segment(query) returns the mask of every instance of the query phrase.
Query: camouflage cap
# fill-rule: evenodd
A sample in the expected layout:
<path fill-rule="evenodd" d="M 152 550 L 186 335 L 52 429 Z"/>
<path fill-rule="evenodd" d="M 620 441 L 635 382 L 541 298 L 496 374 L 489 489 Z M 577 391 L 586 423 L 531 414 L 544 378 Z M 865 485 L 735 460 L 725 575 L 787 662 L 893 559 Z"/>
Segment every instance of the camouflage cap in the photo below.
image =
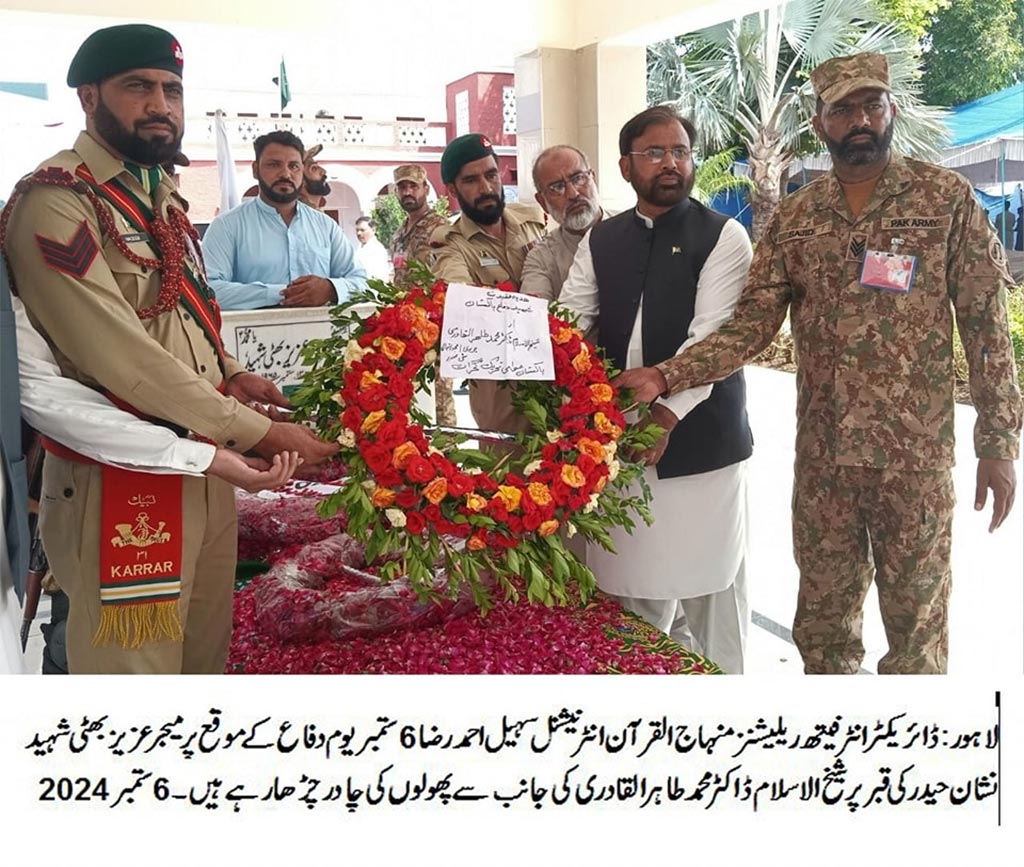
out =
<path fill-rule="evenodd" d="M 171 33 L 160 28 L 145 24 L 129 24 L 105 28 L 94 32 L 80 46 L 70 65 L 67 76 L 67 84 L 72 87 L 99 82 L 111 76 L 130 69 L 160 69 L 181 75 L 183 70 L 183 55 L 180 43 Z"/>
<path fill-rule="evenodd" d="M 421 166 L 412 164 L 405 164 L 394 169 L 393 175 L 395 184 L 404 181 L 411 181 L 418 184 L 424 184 L 427 180 L 427 176 L 425 171 Z"/>
<path fill-rule="evenodd" d="M 868 88 L 881 90 L 891 93 L 887 56 L 877 53 L 861 53 L 853 55 L 831 59 L 821 64 L 812 72 L 810 77 L 816 96 L 827 103 L 834 103 L 856 90 Z"/>
<path fill-rule="evenodd" d="M 449 143 L 443 152 L 440 165 L 442 180 L 445 184 L 453 183 L 459 171 L 465 164 L 494 154 L 491 143 L 487 137 L 479 133 L 471 133 L 458 137 Z"/>

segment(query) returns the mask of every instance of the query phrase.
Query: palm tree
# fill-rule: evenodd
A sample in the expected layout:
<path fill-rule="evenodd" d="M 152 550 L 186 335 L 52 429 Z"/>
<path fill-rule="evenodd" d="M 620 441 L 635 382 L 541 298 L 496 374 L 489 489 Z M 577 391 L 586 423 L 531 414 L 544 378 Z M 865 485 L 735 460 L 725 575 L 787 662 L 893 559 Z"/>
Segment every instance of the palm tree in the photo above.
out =
<path fill-rule="evenodd" d="M 900 109 L 895 126 L 894 147 L 922 158 L 933 157 L 948 135 L 940 110 L 924 106 L 918 98 L 920 73 L 919 48 L 913 38 L 882 20 L 871 0 L 791 0 L 791 2 L 651 46 L 648 67 L 650 101 L 673 101 L 693 119 L 702 141 L 717 148 L 740 142 L 748 154 L 752 182 L 753 236 L 758 238 L 780 198 L 784 172 L 795 156 L 806 148 L 815 103 L 808 76 L 813 67 L 830 58 L 865 51 L 879 51 L 888 55 L 894 97 Z"/>
<path fill-rule="evenodd" d="M 706 157 L 696 166 L 692 196 L 707 205 L 718 193 L 753 189 L 753 184 L 749 177 L 732 173 L 732 168 L 741 149 L 737 146 Z"/>

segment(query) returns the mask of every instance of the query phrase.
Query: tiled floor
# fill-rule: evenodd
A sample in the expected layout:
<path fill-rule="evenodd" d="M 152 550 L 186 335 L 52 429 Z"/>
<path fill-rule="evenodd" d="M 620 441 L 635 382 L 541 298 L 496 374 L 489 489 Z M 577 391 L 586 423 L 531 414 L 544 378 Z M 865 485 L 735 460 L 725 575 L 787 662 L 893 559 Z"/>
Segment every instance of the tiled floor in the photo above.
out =
<path fill-rule="evenodd" d="M 749 473 L 751 593 L 752 622 L 748 640 L 747 671 L 749 675 L 801 675 L 803 666 L 789 635 L 795 609 L 797 577 L 790 546 L 790 506 L 795 418 L 795 389 L 793 375 L 759 368 L 747 369 L 748 407 L 756 443 Z M 975 415 L 970 407 L 957 407 L 958 464 L 953 473 L 959 501 L 954 520 L 954 585 L 950 616 L 950 674 L 966 675 L 999 657 L 1010 658 L 1013 671 L 1021 671 L 1021 613 L 1024 608 L 1020 577 L 1024 572 L 1024 496 L 998 534 L 987 534 L 988 509 L 983 516 L 973 512 L 975 460 L 973 456 L 972 431 Z M 862 672 L 873 673 L 887 647 L 873 589 L 865 606 L 864 642 L 867 650 Z M 25 662 L 29 671 L 40 671 L 42 647 L 40 624 L 49 618 L 49 601 L 44 594 L 30 636 Z M 456 397 L 459 424 L 473 426 L 466 397 Z M 1018 492 L 1023 490 L 1019 477 L 1021 467 L 1018 461 Z"/>

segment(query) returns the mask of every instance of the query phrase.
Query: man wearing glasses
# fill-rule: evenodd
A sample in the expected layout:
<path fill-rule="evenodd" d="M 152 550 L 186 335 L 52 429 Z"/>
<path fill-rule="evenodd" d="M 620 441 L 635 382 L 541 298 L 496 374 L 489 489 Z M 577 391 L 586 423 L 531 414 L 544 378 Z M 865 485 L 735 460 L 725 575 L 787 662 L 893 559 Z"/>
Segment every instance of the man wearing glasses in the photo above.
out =
<path fill-rule="evenodd" d="M 631 118 L 620 131 L 620 171 L 638 195 L 636 208 L 598 222 L 581 241 L 559 301 L 577 314 L 584 331 L 597 324 L 599 344 L 619 370 L 647 369 L 708 336 L 730 316 L 745 281 L 752 247 L 742 226 L 689 198 L 695 177 L 692 152 L 697 137 L 693 125 L 669 106 L 656 106 Z M 717 662 L 728 673 L 742 673 L 749 612 L 746 591 L 746 460 L 752 453 L 752 439 L 747 420 L 744 382 L 741 371 L 714 386 L 704 385 L 666 399 L 651 396 L 650 419 L 667 431 L 658 444 L 638 456 L 648 465 L 647 477 L 653 496 L 654 525 L 635 529 L 632 535 L 612 533 L 617 555 L 591 545 L 586 556 L 600 587 L 658 628 Z"/>
<path fill-rule="evenodd" d="M 524 264 L 521 290 L 525 293 L 544 298 L 550 302 L 558 299 L 581 239 L 604 215 L 594 174 L 584 153 L 571 145 L 557 145 L 540 152 L 533 165 L 533 177 L 537 203 L 560 225 L 545 236 L 529 253 Z"/>

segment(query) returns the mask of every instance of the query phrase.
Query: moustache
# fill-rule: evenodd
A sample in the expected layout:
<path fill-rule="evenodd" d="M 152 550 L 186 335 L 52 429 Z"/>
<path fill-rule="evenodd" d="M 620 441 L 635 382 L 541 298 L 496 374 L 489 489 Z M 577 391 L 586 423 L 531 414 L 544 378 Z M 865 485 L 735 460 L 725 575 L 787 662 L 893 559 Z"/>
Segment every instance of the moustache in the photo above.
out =
<path fill-rule="evenodd" d="M 872 129 L 863 128 L 861 129 L 856 129 L 847 134 L 843 139 L 843 143 L 848 143 L 858 136 L 866 136 L 870 138 L 872 142 L 878 144 L 879 139 Z"/>
<path fill-rule="evenodd" d="M 178 127 L 168 116 L 150 116 L 143 120 L 136 121 L 134 126 L 136 130 L 149 126 L 156 125 L 162 125 L 167 126 L 176 136 L 178 132 Z"/>
<path fill-rule="evenodd" d="M 497 205 L 500 204 L 500 199 L 498 196 L 489 194 L 477 198 L 474 202 L 474 207 L 478 208 L 488 202 L 492 202 Z"/>

